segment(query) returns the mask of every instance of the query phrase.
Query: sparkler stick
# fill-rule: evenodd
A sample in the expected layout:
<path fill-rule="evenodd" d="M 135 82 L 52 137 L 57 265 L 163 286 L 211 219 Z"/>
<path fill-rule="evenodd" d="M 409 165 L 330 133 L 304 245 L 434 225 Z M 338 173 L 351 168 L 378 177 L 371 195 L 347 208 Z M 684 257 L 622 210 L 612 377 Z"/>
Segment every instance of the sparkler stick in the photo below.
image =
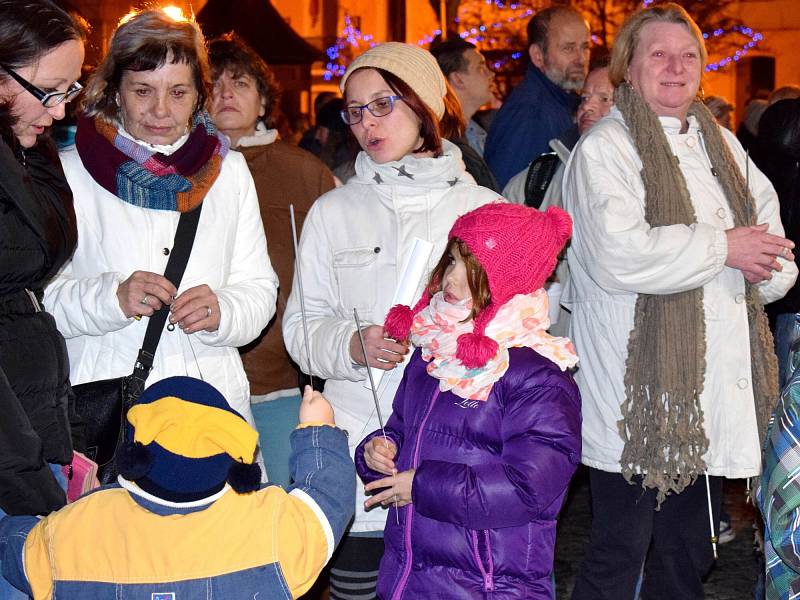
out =
<path fill-rule="evenodd" d="M 371 369 L 367 363 L 367 371 L 376 411 L 385 444 L 388 449 L 388 439 L 385 432 L 384 422 L 379 404 L 379 400 Z M 360 344 L 365 361 L 368 363 L 366 348 L 364 341 L 357 309 L 354 307 L 353 312 Z"/>
<path fill-rule="evenodd" d="M 360 321 L 357 310 L 354 306 L 353 312 L 358 335 L 364 359 L 367 364 L 367 371 L 376 411 L 380 426 L 385 446 L 388 450 L 388 439 L 386 435 L 384 423 L 380 407 L 377 392 L 372 373 L 372 369 L 369 367 L 366 348 L 361 328 Z M 399 515 L 396 496 L 393 496 L 396 520 L 399 525 Z"/>
<path fill-rule="evenodd" d="M 715 533 L 711 499 L 710 482 L 708 472 L 705 473 L 707 492 L 708 508 L 709 522 L 711 535 L 710 539 L 712 546 L 714 560 L 717 560 L 718 556 L 717 548 L 718 538 Z"/>
<path fill-rule="evenodd" d="M 300 294 L 301 313 L 308 367 L 308 372 L 310 383 L 313 389 L 313 377 L 311 361 L 309 335 L 306 309 L 305 305 L 302 274 L 298 246 L 298 239 L 294 208 L 293 204 L 289 205 L 295 257 L 295 265 L 296 277 Z"/>
<path fill-rule="evenodd" d="M 745 177 L 746 204 L 747 212 L 747 225 L 750 225 L 751 217 L 751 207 L 749 187 L 749 170 L 750 172 L 749 165 L 750 161 L 749 156 L 750 152 L 748 148 L 746 152 Z"/>

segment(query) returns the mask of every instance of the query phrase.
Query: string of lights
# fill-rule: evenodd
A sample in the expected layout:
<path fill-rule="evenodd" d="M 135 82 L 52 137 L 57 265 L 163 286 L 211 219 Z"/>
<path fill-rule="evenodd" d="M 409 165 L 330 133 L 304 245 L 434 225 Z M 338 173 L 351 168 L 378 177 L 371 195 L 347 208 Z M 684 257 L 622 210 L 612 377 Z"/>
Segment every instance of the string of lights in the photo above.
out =
<path fill-rule="evenodd" d="M 736 25 L 727 30 L 721 29 L 714 30 L 711 34 L 703 33 L 704 40 L 710 37 L 718 37 L 732 33 L 737 33 L 749 38 L 749 41 L 743 45 L 732 54 L 715 63 L 711 63 L 706 66 L 706 71 L 718 71 L 734 62 L 738 61 L 744 56 L 761 41 L 763 40 L 763 36 L 760 32 L 755 32 L 749 27 Z"/>
<path fill-rule="evenodd" d="M 327 81 L 343 75 L 347 67 L 341 61 L 342 53 L 348 46 L 357 50 L 363 43 L 371 47 L 381 42 L 376 41 L 373 35 L 365 34 L 354 26 L 349 15 L 345 13 L 344 28 L 334 44 L 326 49 L 328 60 L 322 77 Z M 486 4 L 492 5 L 502 10 L 516 11 L 525 9 L 521 12 L 492 23 L 469 28 L 458 33 L 461 38 L 476 43 L 495 39 L 492 31 L 521 19 L 529 19 L 535 11 L 516 2 L 505 2 L 501 0 L 485 0 Z M 749 40 L 730 55 L 706 66 L 706 71 L 716 72 L 739 60 L 764 39 L 762 34 L 747 26 L 736 25 L 726 29 L 719 28 L 709 33 L 703 33 L 704 39 L 717 38 L 733 34 L 744 36 Z M 513 51 L 491 63 L 497 71 L 510 61 L 520 60 L 524 53 L 520 51 Z M 418 40 L 416 44 L 422 46 L 432 43 L 435 38 L 441 34 L 441 29 L 436 29 Z M 642 5 L 647 7 L 653 4 L 656 0 L 643 0 Z M 454 22 L 458 24 L 460 19 L 456 18 Z"/>

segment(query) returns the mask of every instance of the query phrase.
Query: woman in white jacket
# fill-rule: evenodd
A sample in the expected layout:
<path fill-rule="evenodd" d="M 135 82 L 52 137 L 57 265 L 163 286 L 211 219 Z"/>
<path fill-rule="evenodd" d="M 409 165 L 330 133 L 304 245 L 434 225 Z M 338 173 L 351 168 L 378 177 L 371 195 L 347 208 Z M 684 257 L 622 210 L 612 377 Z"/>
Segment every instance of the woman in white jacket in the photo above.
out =
<path fill-rule="evenodd" d="M 309 330 L 312 374 L 327 379 L 325 394 L 336 409 L 337 423 L 349 433 L 351 454 L 362 437 L 379 426 L 371 393 L 365 385 L 367 365 L 386 371 L 379 386 L 381 413 L 387 419 L 401 376 L 408 347 L 384 338 L 382 323 L 389 309 L 403 264 L 417 237 L 434 245 L 427 267 L 429 272 L 446 244 L 447 233 L 457 217 L 483 204 L 498 200 L 497 193 L 475 185 L 464 169 L 459 149 L 439 136 L 438 121 L 444 110 L 445 81 L 434 58 L 421 48 L 399 43 L 386 43 L 370 49 L 351 64 L 341 82 L 346 104 L 343 116 L 364 151 L 357 156 L 356 175 L 344 186 L 331 191 L 317 200 L 305 220 L 300 247 L 301 270 L 297 271 L 283 322 L 284 339 L 291 356 L 304 369 L 308 368 L 302 321 L 297 273 L 302 273 Z M 383 547 L 382 534 L 387 511 L 381 508 L 365 513 L 363 488 L 358 489 L 355 522 L 336 558 L 331 573 L 331 599 L 341 598 L 354 589 L 366 596 L 374 588 Z M 363 330 L 368 358 L 361 352 L 353 316 L 354 307 L 366 326 Z M 420 297 L 425 277 L 417 285 L 416 300 Z"/>
<path fill-rule="evenodd" d="M 127 375 L 132 371 L 151 314 L 168 304 L 171 318 L 162 333 L 148 384 L 172 375 L 188 375 L 206 380 L 220 390 L 233 407 L 252 423 L 248 383 L 236 348 L 254 339 L 274 314 L 277 282 L 269 260 L 253 182 L 242 155 L 228 151 L 227 139 L 218 134 L 203 107 L 210 88 L 207 56 L 201 31 L 193 21 L 174 20 L 161 11 L 145 11 L 124 22 L 113 35 L 109 52 L 88 83 L 83 115 L 79 121 L 75 148 L 62 153 L 62 165 L 74 194 L 79 243 L 71 260 L 46 290 L 45 301 L 67 341 L 73 384 Z M 179 290 L 163 276 L 181 213 L 197 208 L 202 202 L 202 210 L 191 254 Z"/>
<path fill-rule="evenodd" d="M 615 89 L 615 108 L 589 131 L 574 150 L 566 172 L 564 204 L 575 220 L 568 260 L 571 274 L 564 301 L 572 310 L 571 333 L 582 362 L 577 378 L 583 400 L 582 462 L 589 466 L 593 519 L 590 545 L 575 584 L 573 599 L 632 598 L 644 563 L 643 598 L 703 598 L 703 578 L 713 561 L 709 521 L 718 519 L 722 477 L 743 478 L 760 473 L 760 446 L 777 392 L 777 369 L 763 305 L 784 295 L 798 275 L 791 252 L 795 244 L 784 238 L 776 194 L 764 176 L 747 159 L 735 137 L 717 124 L 697 95 L 706 55 L 702 34 L 683 8 L 675 4 L 661 4 L 633 15 L 620 30 L 612 53 L 610 76 Z"/>

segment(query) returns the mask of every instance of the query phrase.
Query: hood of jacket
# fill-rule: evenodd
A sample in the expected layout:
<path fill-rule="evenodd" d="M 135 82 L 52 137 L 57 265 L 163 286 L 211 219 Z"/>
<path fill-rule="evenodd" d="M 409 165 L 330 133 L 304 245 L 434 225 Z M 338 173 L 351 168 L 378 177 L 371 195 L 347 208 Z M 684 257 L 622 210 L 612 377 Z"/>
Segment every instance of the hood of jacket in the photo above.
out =
<path fill-rule="evenodd" d="M 399 160 L 378 164 L 363 150 L 357 156 L 355 166 L 356 174 L 352 181 L 361 184 L 384 186 L 395 186 L 422 189 L 447 189 L 462 181 L 473 182 L 472 178 L 465 171 L 461 150 L 448 140 L 442 139 L 443 153 L 438 157 L 422 157 L 409 154 Z"/>

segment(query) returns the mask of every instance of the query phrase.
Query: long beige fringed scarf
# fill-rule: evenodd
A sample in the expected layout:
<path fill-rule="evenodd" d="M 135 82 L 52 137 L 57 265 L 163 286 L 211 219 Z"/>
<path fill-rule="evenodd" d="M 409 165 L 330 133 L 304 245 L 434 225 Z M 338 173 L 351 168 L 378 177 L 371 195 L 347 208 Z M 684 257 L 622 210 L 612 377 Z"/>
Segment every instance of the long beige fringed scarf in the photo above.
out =
<path fill-rule="evenodd" d="M 643 474 L 643 486 L 658 489 L 658 506 L 669 493 L 679 493 L 707 469 L 703 457 L 709 444 L 703 425 L 703 413 L 700 402 L 706 371 L 706 338 L 702 287 L 689 291 L 666 295 L 639 294 L 635 307 L 634 326 L 628 342 L 628 356 L 624 383 L 626 392 L 619 429 L 624 445 L 621 460 L 622 474 L 630 481 L 634 474 Z M 696 223 L 697 219 L 684 178 L 658 118 L 630 84 L 624 82 L 615 90 L 615 102 L 629 128 L 629 133 L 643 164 L 641 175 L 645 190 L 645 219 L 651 227 Z M 745 282 L 754 398 L 760 440 L 765 434 L 771 410 L 778 395 L 777 363 L 767 319 L 755 286 Z M 742 175 L 713 117 L 702 102 L 694 101 L 688 111 L 698 119 L 706 150 L 733 214 L 735 226 L 752 225 L 756 222 L 756 208 Z"/>

